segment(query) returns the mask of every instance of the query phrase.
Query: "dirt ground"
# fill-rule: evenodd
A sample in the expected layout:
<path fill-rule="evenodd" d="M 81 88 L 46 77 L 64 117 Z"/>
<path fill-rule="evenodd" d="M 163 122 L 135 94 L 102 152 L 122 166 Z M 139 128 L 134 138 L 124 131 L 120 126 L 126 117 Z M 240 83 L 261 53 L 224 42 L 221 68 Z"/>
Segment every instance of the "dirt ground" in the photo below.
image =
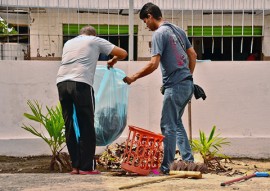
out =
<path fill-rule="evenodd" d="M 97 168 L 102 171 L 101 175 L 93 175 L 89 176 L 77 175 L 69 175 L 65 169 L 61 174 L 57 171 L 51 173 L 49 169 L 50 160 L 50 156 L 15 157 L 4 156 L 0 156 L 0 191 L 18 190 L 31 191 L 53 190 L 57 191 L 66 190 L 97 190 L 112 191 L 119 190 L 120 187 L 136 183 L 152 180 L 156 180 L 165 176 L 158 176 L 151 174 L 147 176 L 137 176 L 133 174 L 128 174 L 119 176 L 115 176 L 115 172 L 108 171 L 100 166 Z M 124 190 L 137 191 L 135 190 L 146 191 L 165 191 L 192 190 L 196 191 L 213 190 L 228 191 L 226 190 L 261 191 L 270 191 L 270 177 L 264 178 L 256 177 L 229 185 L 224 187 L 219 185 L 221 182 L 225 182 L 257 171 L 264 172 L 270 172 L 270 160 L 235 159 L 230 162 L 222 164 L 229 170 L 226 172 L 215 174 L 210 173 L 204 174 L 202 179 L 175 178 L 142 185 Z"/>
<path fill-rule="evenodd" d="M 4 156 L 0 156 L 0 173 L 60 173 L 57 169 L 53 172 L 50 172 L 49 168 L 51 156 L 30 156 L 24 157 Z M 235 158 L 228 161 L 223 161 L 221 165 L 226 166 L 227 172 L 221 172 L 216 174 L 224 176 L 230 176 L 238 174 L 244 174 L 249 172 L 260 171 L 270 171 L 270 159 L 263 159 L 259 160 L 244 158 Z M 101 166 L 96 166 L 100 171 L 105 172 L 114 171 L 112 170 L 105 169 Z M 66 173 L 69 171 L 64 168 L 62 173 Z"/>

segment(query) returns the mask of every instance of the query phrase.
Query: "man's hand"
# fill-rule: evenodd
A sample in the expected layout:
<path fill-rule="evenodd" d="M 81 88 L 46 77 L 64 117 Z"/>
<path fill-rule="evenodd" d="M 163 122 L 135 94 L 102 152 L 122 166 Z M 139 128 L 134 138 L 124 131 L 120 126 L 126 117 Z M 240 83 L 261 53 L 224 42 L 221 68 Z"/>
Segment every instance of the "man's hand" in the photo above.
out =
<path fill-rule="evenodd" d="M 119 60 L 124 60 L 127 56 L 127 52 L 123 49 L 119 47 L 115 46 L 112 50 L 110 54 L 113 55 L 113 58 L 107 61 L 107 67 L 108 69 L 112 68 L 114 64 L 117 64 L 115 63 Z"/>
<path fill-rule="evenodd" d="M 133 75 L 131 76 L 127 76 L 122 80 L 126 83 L 130 85 L 130 84 L 134 82 L 138 79 L 148 75 L 158 68 L 160 60 L 160 56 L 159 54 L 157 55 L 152 57 L 151 59 L 145 67 L 144 67 L 139 71 Z"/>
<path fill-rule="evenodd" d="M 117 59 L 113 58 L 107 61 L 107 68 L 109 69 L 113 67 L 113 66 L 117 61 Z"/>
<path fill-rule="evenodd" d="M 130 76 L 127 76 L 122 80 L 129 85 L 137 80 L 136 79 L 136 78 L 132 76 L 128 77 Z"/>

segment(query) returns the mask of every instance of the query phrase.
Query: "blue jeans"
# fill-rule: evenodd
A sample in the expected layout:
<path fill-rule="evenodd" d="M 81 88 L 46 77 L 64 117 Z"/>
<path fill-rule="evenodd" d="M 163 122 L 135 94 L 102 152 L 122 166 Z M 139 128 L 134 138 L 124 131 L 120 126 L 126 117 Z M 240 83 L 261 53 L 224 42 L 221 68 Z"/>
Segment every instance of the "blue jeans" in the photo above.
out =
<path fill-rule="evenodd" d="M 164 172 L 169 172 L 170 165 L 174 160 L 175 156 L 176 146 L 177 145 L 180 151 L 183 160 L 193 162 L 194 160 L 188 138 L 184 127 L 182 121 L 182 116 L 184 112 L 185 107 L 189 101 L 192 97 L 194 89 L 193 82 L 192 80 L 185 80 L 165 90 L 163 104 L 161 120 L 161 129 L 162 133 L 165 137 L 163 141 L 164 152 L 163 161 L 161 165 L 161 170 Z"/>

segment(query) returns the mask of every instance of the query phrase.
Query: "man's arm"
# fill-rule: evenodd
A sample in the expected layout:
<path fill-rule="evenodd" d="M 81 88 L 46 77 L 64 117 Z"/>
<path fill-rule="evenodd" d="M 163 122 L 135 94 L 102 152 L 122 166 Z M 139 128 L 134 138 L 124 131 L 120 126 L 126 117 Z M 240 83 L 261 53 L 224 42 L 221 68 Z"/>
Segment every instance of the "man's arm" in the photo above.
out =
<path fill-rule="evenodd" d="M 127 56 L 127 52 L 123 49 L 117 46 L 115 46 L 111 52 L 110 54 L 113 55 L 113 58 L 107 61 L 107 63 L 109 67 L 113 67 L 113 66 L 118 60 L 122 60 L 126 58 Z"/>
<path fill-rule="evenodd" d="M 189 68 L 192 75 L 193 73 L 195 68 L 197 55 L 193 47 L 192 47 L 188 49 L 187 48 L 186 52 L 189 58 Z"/>
<path fill-rule="evenodd" d="M 160 55 L 155 55 L 157 56 L 153 56 L 146 66 L 144 67 L 136 73 L 130 76 L 128 76 L 123 79 L 125 83 L 129 84 L 129 85 L 134 82 L 138 79 L 148 75 L 152 73 L 152 72 L 158 68 L 160 60 Z"/>

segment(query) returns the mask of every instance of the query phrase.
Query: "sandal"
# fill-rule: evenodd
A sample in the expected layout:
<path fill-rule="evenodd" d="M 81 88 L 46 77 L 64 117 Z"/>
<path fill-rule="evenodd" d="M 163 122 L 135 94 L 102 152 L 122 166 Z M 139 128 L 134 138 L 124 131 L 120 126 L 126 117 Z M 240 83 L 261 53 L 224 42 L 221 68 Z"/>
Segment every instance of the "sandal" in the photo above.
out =
<path fill-rule="evenodd" d="M 101 174 L 101 172 L 97 170 L 87 171 L 85 171 L 79 170 L 79 174 L 82 175 L 92 175 Z"/>
<path fill-rule="evenodd" d="M 72 168 L 72 171 L 69 173 L 72 175 L 79 174 L 79 169 L 75 168 Z"/>

